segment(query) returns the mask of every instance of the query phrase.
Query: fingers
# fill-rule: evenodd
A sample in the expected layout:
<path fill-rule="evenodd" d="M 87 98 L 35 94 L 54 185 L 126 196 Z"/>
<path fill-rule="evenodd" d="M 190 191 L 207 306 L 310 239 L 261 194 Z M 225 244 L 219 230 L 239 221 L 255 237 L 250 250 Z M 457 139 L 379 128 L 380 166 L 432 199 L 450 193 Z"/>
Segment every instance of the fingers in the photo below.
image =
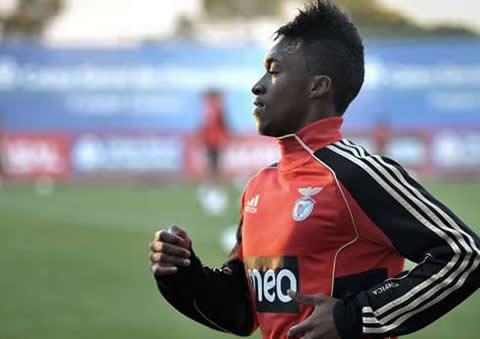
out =
<path fill-rule="evenodd" d="M 291 328 L 290 329 L 287 336 L 288 339 L 293 339 L 302 338 L 311 328 L 311 327 L 310 323 L 306 320 L 296 325 Z"/>
<path fill-rule="evenodd" d="M 290 290 L 286 291 L 290 297 L 299 303 L 303 304 L 312 305 L 317 305 L 328 298 L 327 296 L 322 294 L 310 295 L 306 295 Z"/>
<path fill-rule="evenodd" d="M 188 267 L 191 263 L 190 258 L 192 253 L 188 250 L 190 247 L 190 240 L 186 232 L 181 229 L 177 226 L 172 226 L 168 231 L 166 230 L 157 231 L 154 236 L 154 241 L 150 243 L 150 250 L 149 257 L 151 262 L 150 269 L 156 276 L 164 276 L 174 274 L 178 271 L 179 267 Z"/>
<path fill-rule="evenodd" d="M 163 242 L 157 241 L 155 241 L 150 244 L 150 248 L 152 252 L 159 252 L 175 256 L 184 258 L 188 258 L 191 256 L 191 252 L 188 250 L 182 247 Z"/>
<path fill-rule="evenodd" d="M 154 238 L 157 242 L 164 242 L 185 247 L 186 243 L 185 239 L 176 234 L 172 233 L 166 230 L 156 231 Z"/>
<path fill-rule="evenodd" d="M 167 242 L 181 246 L 187 249 L 189 249 L 191 245 L 191 241 L 186 232 L 182 229 L 175 225 L 168 230 L 163 230 L 155 232 L 154 240 L 163 242 Z"/>
<path fill-rule="evenodd" d="M 288 335 L 288 339 L 301 338 L 339 338 L 333 319 L 333 308 L 337 300 L 324 294 L 306 295 L 290 290 L 286 291 L 290 297 L 299 303 L 314 306 L 314 309 L 311 315 L 303 321 L 290 329 Z"/>
<path fill-rule="evenodd" d="M 191 242 L 187 234 L 184 230 L 180 228 L 176 225 L 172 225 L 174 226 L 170 227 L 169 232 L 176 235 L 180 237 L 184 240 L 183 247 L 188 248 L 186 249 L 190 248 Z"/>
<path fill-rule="evenodd" d="M 174 274 L 178 271 L 178 267 L 172 266 L 161 266 L 158 264 L 152 264 L 150 268 L 152 272 L 153 272 L 155 276 L 166 276 Z"/>
<path fill-rule="evenodd" d="M 150 256 L 150 258 L 151 262 L 155 264 L 156 263 L 161 264 L 161 266 L 169 265 L 176 266 L 188 267 L 191 263 L 190 259 L 186 259 L 181 257 L 174 256 L 159 252 L 152 252 Z"/>
<path fill-rule="evenodd" d="M 179 236 L 183 238 L 186 238 L 187 235 L 185 231 L 176 225 L 174 225 L 170 227 L 169 232 L 170 232 Z"/>

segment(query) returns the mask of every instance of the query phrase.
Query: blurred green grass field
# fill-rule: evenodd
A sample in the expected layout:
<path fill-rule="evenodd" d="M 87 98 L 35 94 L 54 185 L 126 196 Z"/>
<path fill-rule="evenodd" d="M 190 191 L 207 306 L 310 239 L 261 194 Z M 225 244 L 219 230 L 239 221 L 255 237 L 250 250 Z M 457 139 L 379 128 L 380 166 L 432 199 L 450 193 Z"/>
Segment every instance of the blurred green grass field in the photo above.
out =
<path fill-rule="evenodd" d="M 155 230 L 175 223 L 187 229 L 193 240 L 195 250 L 205 263 L 219 266 L 226 255 L 219 242 L 221 232 L 228 226 L 234 225 L 238 219 L 238 190 L 230 189 L 231 202 L 226 215 L 215 217 L 206 215 L 196 201 L 196 185 L 153 185 L 149 184 L 97 185 L 64 184 L 57 187 L 52 195 L 39 195 L 27 184 L 0 188 L 0 338 L 43 338 L 47 339 L 92 338 L 137 338 L 226 338 L 230 336 L 211 331 L 193 323 L 175 312 L 160 296 L 148 268 L 148 246 Z M 480 181 L 439 183 L 433 182 L 426 184 L 433 194 L 449 206 L 469 225 L 480 232 Z M 409 338 L 480 338 L 480 327 L 477 314 L 480 307 L 480 296 L 478 292 L 465 303 L 433 325 Z"/>

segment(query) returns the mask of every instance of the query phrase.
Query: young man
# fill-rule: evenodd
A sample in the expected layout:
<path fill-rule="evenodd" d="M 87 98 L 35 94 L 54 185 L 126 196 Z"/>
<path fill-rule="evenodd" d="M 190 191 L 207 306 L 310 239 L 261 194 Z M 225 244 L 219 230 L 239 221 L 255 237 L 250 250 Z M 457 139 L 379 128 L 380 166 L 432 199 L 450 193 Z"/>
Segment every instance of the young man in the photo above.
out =
<path fill-rule="evenodd" d="M 323 338 L 393 337 L 414 332 L 433 322 L 469 296 L 480 286 L 480 239 L 448 209 L 429 194 L 398 164 L 389 159 L 371 155 L 365 149 L 341 138 L 342 115 L 360 90 L 364 77 L 364 58 L 362 42 L 354 25 L 334 5 L 320 0 L 278 31 L 277 43 L 269 52 L 265 60 L 266 73 L 253 87 L 259 133 L 278 139 L 282 151 L 279 163 L 264 169 L 251 179 L 243 194 L 241 219 L 236 247 L 221 271 L 204 267 L 194 254 L 188 234 L 177 227 L 157 232 L 151 246 L 151 267 L 160 290 L 167 300 L 182 313 L 211 328 L 240 335 L 249 335 L 259 326 L 264 338 Z M 418 264 L 409 271 L 402 272 L 405 257 Z"/>

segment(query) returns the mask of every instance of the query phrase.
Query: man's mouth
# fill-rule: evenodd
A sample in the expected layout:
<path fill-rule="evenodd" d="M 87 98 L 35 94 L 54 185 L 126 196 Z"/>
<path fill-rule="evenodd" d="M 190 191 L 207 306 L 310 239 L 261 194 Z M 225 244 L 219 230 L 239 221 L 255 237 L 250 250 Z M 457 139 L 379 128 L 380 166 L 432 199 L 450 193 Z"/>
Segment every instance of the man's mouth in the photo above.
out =
<path fill-rule="evenodd" d="M 256 106 L 254 110 L 254 113 L 258 113 L 261 109 L 262 110 L 266 108 L 266 106 L 262 101 L 261 102 L 258 98 L 254 100 L 253 104 Z"/>

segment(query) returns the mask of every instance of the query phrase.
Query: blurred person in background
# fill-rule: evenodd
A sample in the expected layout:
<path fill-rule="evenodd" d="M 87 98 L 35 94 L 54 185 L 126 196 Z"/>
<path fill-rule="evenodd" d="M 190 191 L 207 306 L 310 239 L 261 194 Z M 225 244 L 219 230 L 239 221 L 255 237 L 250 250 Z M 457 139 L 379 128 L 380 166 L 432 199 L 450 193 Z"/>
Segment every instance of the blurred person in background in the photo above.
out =
<path fill-rule="evenodd" d="M 225 210 L 228 204 L 228 195 L 221 186 L 223 179 L 221 169 L 221 163 L 222 151 L 229 139 L 229 133 L 225 115 L 225 106 L 222 91 L 215 89 L 209 89 L 204 96 L 202 122 L 200 130 L 200 137 L 205 148 L 207 160 L 207 180 L 206 184 L 201 185 L 198 192 L 198 198 L 202 206 L 208 213 L 215 214 L 220 214 Z"/>
<path fill-rule="evenodd" d="M 6 180 L 5 163 L 5 151 L 6 145 L 4 128 L 2 115 L 0 112 L 0 187 L 2 187 Z"/>
<path fill-rule="evenodd" d="M 219 164 L 222 149 L 228 140 L 229 133 L 225 117 L 225 107 L 222 92 L 215 89 L 211 89 L 206 92 L 203 108 L 203 123 L 201 127 L 201 137 L 207 151 L 208 165 L 208 176 L 209 180 L 216 183 L 220 181 L 221 175 Z"/>
<path fill-rule="evenodd" d="M 387 155 L 387 149 L 391 141 L 392 135 L 392 130 L 391 123 L 385 118 L 379 118 L 376 122 L 374 129 L 374 138 L 376 150 L 377 153 L 382 156 Z"/>
<path fill-rule="evenodd" d="M 342 138 L 340 130 L 344 113 L 360 91 L 364 78 L 364 48 L 357 29 L 341 11 L 329 2 L 318 0 L 277 31 L 276 43 L 265 57 L 265 73 L 251 90 L 256 96 L 254 113 L 260 134 L 277 138 L 281 151 L 280 162 L 262 170 L 251 179 L 242 196 L 241 215 L 236 244 L 228 260 L 220 270 L 203 265 L 193 251 L 192 242 L 185 231 L 176 226 L 157 232 L 150 246 L 151 269 L 162 294 L 175 308 L 187 316 L 215 330 L 246 336 L 260 327 L 263 338 L 318 338 L 327 339 L 373 337 L 394 337 L 414 332 L 432 323 L 474 293 L 480 285 L 480 238 L 445 206 L 434 198 L 397 163 L 389 159 L 369 154 L 365 149 Z M 408 271 L 403 271 L 405 257 L 417 264 Z"/>

